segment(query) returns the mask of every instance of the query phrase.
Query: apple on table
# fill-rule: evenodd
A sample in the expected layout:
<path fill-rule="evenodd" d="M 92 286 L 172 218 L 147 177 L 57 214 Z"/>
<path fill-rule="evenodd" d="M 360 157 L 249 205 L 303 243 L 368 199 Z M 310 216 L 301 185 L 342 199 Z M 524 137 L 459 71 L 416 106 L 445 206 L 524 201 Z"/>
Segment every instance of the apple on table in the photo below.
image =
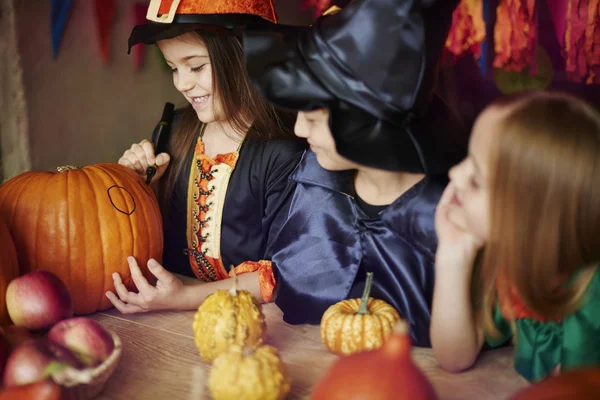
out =
<path fill-rule="evenodd" d="M 45 338 L 26 341 L 11 352 L 5 366 L 3 378 L 3 383 L 5 387 L 10 387 L 32 383 L 46 378 L 51 375 L 55 368 L 58 369 L 64 366 L 70 366 L 76 368 L 81 368 L 82 364 L 71 350 L 49 340 Z"/>
<path fill-rule="evenodd" d="M 98 365 L 107 359 L 112 353 L 114 349 L 114 342 L 110 333 L 99 323 L 87 317 L 76 317 L 63 320 L 54 325 L 50 330 L 48 334 L 49 339 L 69 349 L 75 353 L 83 364 L 89 367 Z"/>
<path fill-rule="evenodd" d="M 43 270 L 37 270 L 13 279 L 8 285 L 6 291 L 6 306 L 10 317 L 14 324 L 32 330 L 39 330 L 49 328 L 63 319 L 72 317 L 74 313 L 74 305 L 70 294 L 64 283 L 53 273 Z"/>

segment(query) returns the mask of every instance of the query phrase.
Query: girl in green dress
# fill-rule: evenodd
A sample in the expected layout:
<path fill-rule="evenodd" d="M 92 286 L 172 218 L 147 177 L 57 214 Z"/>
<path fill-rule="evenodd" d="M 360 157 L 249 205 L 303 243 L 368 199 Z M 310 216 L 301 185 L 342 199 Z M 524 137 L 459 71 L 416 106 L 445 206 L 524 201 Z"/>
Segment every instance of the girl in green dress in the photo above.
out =
<path fill-rule="evenodd" d="M 436 275 L 431 326 L 431 339 L 434 352 L 443 368 L 457 372 L 472 366 L 485 341 L 492 346 L 501 344 L 512 338 L 515 345 L 515 368 L 527 380 L 536 381 L 548 375 L 576 367 L 600 364 L 600 279 L 597 266 L 600 260 L 600 113 L 585 102 L 566 94 L 538 91 L 503 100 L 489 106 L 476 120 L 470 141 L 468 158 L 450 170 L 451 181 L 444 193 L 436 211 L 436 229 L 439 241 L 436 257 Z"/>

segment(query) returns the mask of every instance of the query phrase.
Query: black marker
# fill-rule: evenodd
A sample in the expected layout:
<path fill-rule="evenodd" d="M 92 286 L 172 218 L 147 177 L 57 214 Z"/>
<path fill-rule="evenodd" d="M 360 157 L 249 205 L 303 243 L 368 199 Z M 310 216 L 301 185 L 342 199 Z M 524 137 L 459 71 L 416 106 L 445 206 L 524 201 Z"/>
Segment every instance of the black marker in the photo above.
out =
<path fill-rule="evenodd" d="M 165 151 L 167 139 L 170 132 L 174 111 L 174 104 L 167 102 L 164 107 L 162 116 L 160 121 L 152 133 L 152 141 L 154 148 L 154 152 L 155 156 Z M 146 171 L 146 184 L 149 185 L 156 172 L 158 166 L 155 164 L 148 167 Z"/>

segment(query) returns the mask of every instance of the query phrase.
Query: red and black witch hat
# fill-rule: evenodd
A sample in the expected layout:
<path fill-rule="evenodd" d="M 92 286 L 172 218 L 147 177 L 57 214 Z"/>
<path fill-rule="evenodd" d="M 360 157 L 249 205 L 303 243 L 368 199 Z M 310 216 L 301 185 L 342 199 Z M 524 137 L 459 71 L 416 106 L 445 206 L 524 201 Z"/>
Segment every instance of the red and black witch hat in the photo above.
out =
<path fill-rule="evenodd" d="M 147 18 L 150 22 L 146 24 L 135 26 L 130 36 L 128 46 L 128 54 L 135 44 L 152 44 L 159 40 L 169 39 L 194 30 L 204 29 L 229 33 L 234 29 L 252 23 L 260 23 L 264 21 L 271 23 L 277 23 L 277 17 L 272 0 L 151 0 L 148 7 Z"/>

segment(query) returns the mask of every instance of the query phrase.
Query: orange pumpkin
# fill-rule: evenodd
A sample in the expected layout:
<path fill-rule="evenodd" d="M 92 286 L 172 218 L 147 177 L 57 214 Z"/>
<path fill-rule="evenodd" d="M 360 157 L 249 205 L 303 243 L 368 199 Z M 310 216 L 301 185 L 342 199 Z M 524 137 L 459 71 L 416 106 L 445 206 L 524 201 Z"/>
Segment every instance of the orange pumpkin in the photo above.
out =
<path fill-rule="evenodd" d="M 0 264 L 0 327 L 10 323 L 10 319 L 6 307 L 5 295 L 7 287 L 11 280 L 17 277 L 19 270 L 18 271 L 17 255 L 13 240 L 5 223 L 0 218 L 0 247 L 1 251 Z"/>
<path fill-rule="evenodd" d="M 401 320 L 396 325 L 382 347 L 376 350 L 366 351 L 361 352 L 339 358 L 320 380 L 315 388 L 312 396 L 312 400 L 344 400 L 348 399 L 363 400 L 436 400 L 437 396 L 430 382 L 421 371 L 413 362 L 411 356 L 411 341 L 408 331 L 408 324 Z"/>
<path fill-rule="evenodd" d="M 583 400 L 595 400 L 600 399 L 600 367 L 597 366 L 571 370 L 564 372 L 557 376 L 547 378 L 531 386 L 525 388 L 521 390 L 510 399 L 512 400 L 527 400 L 531 399 L 542 400 L 568 400 L 572 399 Z"/>
<path fill-rule="evenodd" d="M 58 168 L 55 172 L 26 172 L 8 181 L 0 187 L 0 213 L 6 220 L 16 246 L 22 273 L 43 269 L 53 272 L 66 284 L 74 301 L 76 314 L 85 314 L 109 308 L 111 304 L 105 296 L 105 292 L 113 289 L 112 272 L 120 273 L 126 286 L 132 291 L 134 287 L 126 258 L 130 255 L 135 257 L 147 278 L 152 278 L 145 265 L 151 257 L 161 262 L 163 243 L 161 215 L 155 195 L 145 184 L 144 179 L 131 170 L 114 163 L 105 163 L 79 168 L 67 166 Z"/>

